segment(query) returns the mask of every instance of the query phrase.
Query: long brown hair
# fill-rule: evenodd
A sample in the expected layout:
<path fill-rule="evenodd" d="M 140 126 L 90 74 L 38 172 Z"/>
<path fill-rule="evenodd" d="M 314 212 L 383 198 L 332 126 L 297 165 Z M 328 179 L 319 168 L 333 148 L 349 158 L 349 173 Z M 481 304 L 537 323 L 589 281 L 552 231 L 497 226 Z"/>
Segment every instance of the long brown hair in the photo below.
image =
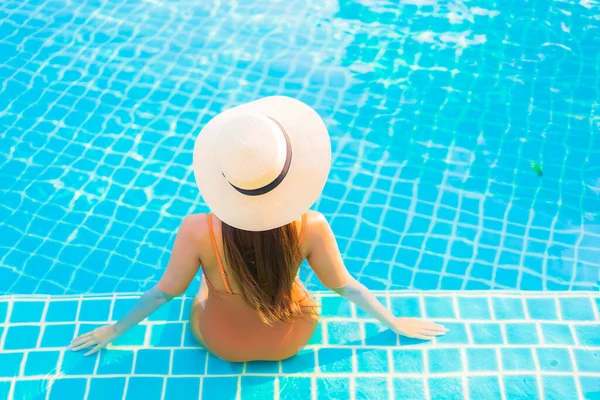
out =
<path fill-rule="evenodd" d="M 301 262 L 297 229 L 293 223 L 272 230 L 257 232 L 244 231 L 230 226 L 222 222 L 222 233 L 225 258 L 231 273 L 240 286 L 241 294 L 246 303 L 256 310 L 260 318 L 265 324 L 270 325 L 278 321 L 288 322 L 302 314 L 305 307 L 292 298 L 292 290 Z"/>

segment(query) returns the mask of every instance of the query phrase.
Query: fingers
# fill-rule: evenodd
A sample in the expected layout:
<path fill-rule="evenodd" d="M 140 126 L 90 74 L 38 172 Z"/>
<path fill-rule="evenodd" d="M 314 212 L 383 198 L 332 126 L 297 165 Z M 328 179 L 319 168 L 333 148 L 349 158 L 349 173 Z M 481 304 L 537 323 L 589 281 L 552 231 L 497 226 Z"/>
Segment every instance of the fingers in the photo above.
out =
<path fill-rule="evenodd" d="M 72 348 L 73 351 L 78 351 L 83 349 L 88 348 L 98 343 L 97 342 L 97 341 L 92 339 L 88 341 L 73 347 Z"/>
<path fill-rule="evenodd" d="M 424 331 L 433 332 L 437 334 L 443 334 L 449 331 L 448 330 L 447 328 L 441 325 L 426 321 L 422 321 L 422 322 L 419 327 L 419 329 Z"/>
<path fill-rule="evenodd" d="M 426 332 L 437 335 L 442 335 L 448 332 L 448 330 L 447 329 L 443 329 L 427 327 L 423 327 L 418 330 L 421 331 Z"/>
<path fill-rule="evenodd" d="M 434 336 L 430 336 L 426 334 L 413 334 L 415 335 L 411 335 L 410 337 L 423 340 L 433 340 L 434 338 Z"/>
<path fill-rule="evenodd" d="M 84 354 L 84 356 L 92 355 L 93 354 L 97 352 L 102 348 L 104 347 L 104 345 L 103 343 L 99 343 L 91 350 Z"/>
<path fill-rule="evenodd" d="M 92 332 L 90 332 L 85 334 L 84 334 L 77 337 L 72 340 L 69 346 L 71 348 L 87 341 L 92 338 Z"/>

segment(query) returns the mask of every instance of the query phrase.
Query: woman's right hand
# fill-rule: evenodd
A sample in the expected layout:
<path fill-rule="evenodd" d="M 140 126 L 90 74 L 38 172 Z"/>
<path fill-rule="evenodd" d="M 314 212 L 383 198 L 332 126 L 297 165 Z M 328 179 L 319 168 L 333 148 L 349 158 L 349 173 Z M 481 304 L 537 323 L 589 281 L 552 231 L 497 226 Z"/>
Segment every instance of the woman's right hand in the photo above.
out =
<path fill-rule="evenodd" d="M 438 336 L 444 335 L 448 330 L 444 326 L 416 318 L 396 318 L 391 328 L 396 333 L 411 338 L 426 340 L 431 340 Z"/>

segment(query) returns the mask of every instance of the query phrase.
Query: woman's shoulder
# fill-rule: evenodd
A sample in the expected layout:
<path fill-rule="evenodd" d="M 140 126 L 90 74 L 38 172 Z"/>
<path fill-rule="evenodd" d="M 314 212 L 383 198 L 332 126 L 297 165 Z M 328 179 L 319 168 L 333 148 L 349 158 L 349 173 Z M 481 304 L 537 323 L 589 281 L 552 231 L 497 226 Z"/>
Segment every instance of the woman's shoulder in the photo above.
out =
<path fill-rule="evenodd" d="M 207 235 L 208 231 L 208 214 L 204 213 L 199 213 L 197 214 L 191 214 L 186 216 L 181 223 L 179 230 L 181 234 L 188 235 L 193 238 L 201 240 Z"/>
<path fill-rule="evenodd" d="M 307 225 L 307 227 L 310 227 L 317 228 L 325 226 L 329 226 L 329 224 L 325 216 L 321 213 L 317 211 L 311 210 L 305 213 L 305 221 Z"/>
<path fill-rule="evenodd" d="M 329 223 L 324 215 L 320 212 L 311 210 L 305 214 L 305 232 L 309 242 L 313 238 L 321 237 L 330 233 L 331 229 Z"/>

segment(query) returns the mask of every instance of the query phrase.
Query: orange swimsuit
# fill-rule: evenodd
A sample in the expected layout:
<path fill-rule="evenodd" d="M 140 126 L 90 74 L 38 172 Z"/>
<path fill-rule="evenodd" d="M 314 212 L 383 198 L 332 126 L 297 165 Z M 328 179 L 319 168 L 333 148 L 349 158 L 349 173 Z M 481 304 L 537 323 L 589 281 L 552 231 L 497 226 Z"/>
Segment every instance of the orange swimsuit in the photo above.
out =
<path fill-rule="evenodd" d="M 198 312 L 199 330 L 206 348 L 215 355 L 227 361 L 280 360 L 288 358 L 296 354 L 310 339 L 318 324 L 318 317 L 308 312 L 290 323 L 278 322 L 268 326 L 263 323 L 254 309 L 249 306 L 240 295 L 232 292 L 227 278 L 216 242 L 212 222 L 212 215 L 209 214 L 208 219 L 211 240 L 226 291 L 216 289 L 203 271 L 208 287 L 208 294 L 204 308 L 200 307 Z M 297 280 L 294 286 L 292 296 L 308 305 L 314 305 L 314 301 L 305 291 L 301 283 Z M 302 240 L 305 222 L 303 215 L 299 243 Z"/>

